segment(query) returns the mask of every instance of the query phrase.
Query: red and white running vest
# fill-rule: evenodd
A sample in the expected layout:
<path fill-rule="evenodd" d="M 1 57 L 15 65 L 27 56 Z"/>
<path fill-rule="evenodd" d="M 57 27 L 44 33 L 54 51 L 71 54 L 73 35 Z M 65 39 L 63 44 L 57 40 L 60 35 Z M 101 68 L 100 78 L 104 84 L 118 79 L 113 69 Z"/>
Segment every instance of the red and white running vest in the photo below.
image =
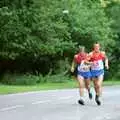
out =
<path fill-rule="evenodd" d="M 89 57 L 92 59 L 90 59 L 93 63 L 91 67 L 91 70 L 99 70 L 104 69 L 104 65 L 103 60 L 105 59 L 105 55 L 101 52 L 97 53 L 96 52 L 92 52 L 91 56 Z"/>

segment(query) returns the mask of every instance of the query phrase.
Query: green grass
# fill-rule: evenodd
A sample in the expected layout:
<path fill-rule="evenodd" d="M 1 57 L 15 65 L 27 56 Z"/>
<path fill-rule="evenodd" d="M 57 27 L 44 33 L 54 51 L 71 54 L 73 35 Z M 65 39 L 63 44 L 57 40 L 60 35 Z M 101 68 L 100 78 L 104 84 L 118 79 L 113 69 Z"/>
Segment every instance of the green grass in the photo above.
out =
<path fill-rule="evenodd" d="M 76 86 L 76 82 L 70 81 L 71 82 L 63 83 L 43 83 L 45 84 L 42 83 L 37 85 L 25 86 L 11 85 L 0 85 L 0 94 L 7 94 L 14 93 L 25 92 L 32 91 L 47 90 L 61 89 L 70 88 L 75 88 Z"/>
<path fill-rule="evenodd" d="M 70 81 L 65 83 L 44 83 L 44 84 L 42 83 L 37 85 L 29 86 L 20 86 L 16 85 L 18 86 L 14 85 L 6 85 L 0 84 L 0 94 L 7 94 L 16 93 L 27 92 L 34 91 L 47 90 L 62 89 L 72 88 L 76 88 L 78 86 L 75 80 L 72 80 L 74 81 Z M 112 81 L 104 81 L 103 85 L 107 86 L 110 85 L 120 85 L 120 81 L 114 80 L 110 80 Z"/>
<path fill-rule="evenodd" d="M 104 81 L 103 84 L 105 86 L 109 86 L 116 85 L 120 85 L 120 80 L 112 80 L 108 81 Z"/>

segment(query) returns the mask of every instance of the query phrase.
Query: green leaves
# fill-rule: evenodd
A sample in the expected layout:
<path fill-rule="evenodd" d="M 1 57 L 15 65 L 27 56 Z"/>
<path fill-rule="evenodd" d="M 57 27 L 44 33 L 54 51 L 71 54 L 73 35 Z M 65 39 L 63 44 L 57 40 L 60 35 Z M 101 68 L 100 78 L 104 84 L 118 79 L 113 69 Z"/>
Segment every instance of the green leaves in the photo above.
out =
<path fill-rule="evenodd" d="M 61 54 L 61 56 L 65 49 L 66 50 L 71 48 L 72 47 L 73 49 L 74 44 L 70 41 L 71 37 L 69 32 L 69 28 L 67 23 L 63 22 L 62 18 L 61 13 L 60 14 L 61 9 L 57 9 L 53 7 L 55 9 L 51 9 L 54 4 L 56 8 L 56 3 L 52 3 L 48 6 L 50 7 L 44 6 L 40 8 L 32 7 L 30 8 L 24 7 L 21 9 L 12 9 L 12 10 L 7 7 L 0 8 L 0 15 L 1 13 L 0 19 L 3 20 L 0 24 L 1 28 L 0 34 L 1 46 L 2 46 L 0 51 L 5 52 L 10 54 L 12 55 L 8 55 L 8 59 L 10 58 L 11 60 L 11 56 L 15 58 L 21 56 L 24 54 L 28 54 L 34 57 L 36 56 L 47 55 L 52 55 Z M 60 13 L 59 15 L 57 14 Z M 12 54 L 15 53 L 17 54 Z M 5 54 L 0 54 L 3 55 Z"/>
<path fill-rule="evenodd" d="M 119 32 L 118 22 L 119 18 L 114 26 L 114 20 L 108 18 L 103 7 L 101 7 L 101 3 L 99 1 L 91 0 L 51 0 L 53 1 L 47 0 L 34 0 L 34 2 L 31 0 L 8 0 L 5 2 L 2 0 L 0 2 L 1 9 L 0 7 L 0 57 L 11 60 L 26 59 L 26 60 L 30 59 L 33 63 L 41 58 L 39 62 L 43 61 L 42 57 L 48 62 L 46 63 L 54 67 L 49 61 L 52 57 L 53 65 L 56 60 L 63 59 L 67 56 L 70 60 L 76 51 L 78 45 L 83 45 L 88 49 L 86 50 L 91 50 L 93 43 L 97 41 L 101 42 L 104 47 L 110 43 L 115 45 L 115 41 L 113 41 L 114 35 L 111 26 Z M 118 15 L 118 7 L 115 7 L 112 12 L 112 8 L 109 12 L 114 18 L 120 17 L 113 13 L 114 9 Z M 63 54 L 67 54 L 65 57 Z M 46 59 L 46 55 L 48 58 L 50 59 Z M 62 12 L 66 10 L 67 12 Z"/>
<path fill-rule="evenodd" d="M 113 20 L 112 25 L 111 23 L 111 28 L 113 31 L 113 36 L 112 36 L 114 39 L 114 43 L 109 42 L 109 46 L 107 47 L 110 55 L 108 56 L 110 56 L 111 64 L 111 73 L 113 73 L 118 79 L 120 75 L 120 74 L 119 70 L 120 71 L 119 67 L 120 69 L 120 55 L 119 57 L 120 53 L 120 46 L 119 48 L 120 44 L 120 23 L 119 25 L 120 19 L 120 14 L 119 16 L 120 12 L 120 1 L 118 0 L 114 1 L 110 0 L 112 1 L 106 6 L 105 10 L 106 14 L 108 17 L 108 18 Z"/>
<path fill-rule="evenodd" d="M 33 4 L 33 0 L 0 0 L 0 7 L 5 7 L 6 6 L 10 8 L 15 8 L 16 9 L 21 8 L 25 6 L 28 7 L 32 5 Z"/>
<path fill-rule="evenodd" d="M 109 34 L 111 34 L 111 28 L 110 30 L 111 23 L 112 21 L 108 19 L 106 15 L 105 14 L 104 9 L 101 7 L 99 2 L 95 2 L 95 0 L 93 4 L 90 0 L 89 3 L 87 0 L 86 2 L 82 0 L 81 1 L 77 0 L 76 1 L 72 0 L 70 0 L 70 2 L 68 3 L 70 13 L 69 11 L 69 16 L 71 20 L 70 22 L 71 22 L 73 29 L 72 35 L 74 40 L 80 44 L 84 45 L 88 48 L 90 48 L 93 43 L 93 42 L 98 41 L 104 43 L 105 40 L 106 46 L 110 38 Z M 86 45 L 88 44 L 89 42 L 89 45 Z M 87 44 L 86 43 L 87 41 Z"/>

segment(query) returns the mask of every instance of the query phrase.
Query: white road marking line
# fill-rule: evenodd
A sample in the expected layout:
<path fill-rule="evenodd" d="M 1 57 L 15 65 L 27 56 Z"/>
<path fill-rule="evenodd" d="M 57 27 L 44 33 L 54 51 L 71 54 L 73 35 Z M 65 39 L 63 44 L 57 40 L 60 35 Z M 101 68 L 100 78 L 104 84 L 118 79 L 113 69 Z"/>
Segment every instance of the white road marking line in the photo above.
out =
<path fill-rule="evenodd" d="M 51 93 L 62 92 L 66 91 L 65 92 L 71 91 L 75 91 L 78 90 L 74 88 L 72 89 L 60 89 L 52 90 L 48 90 L 34 91 L 30 92 L 16 93 L 4 95 L 0 95 L 1 96 L 8 96 L 6 97 L 12 96 L 10 97 L 14 96 L 27 95 L 37 94 L 44 93 L 49 93 L 50 92 Z"/>
<path fill-rule="evenodd" d="M 0 112 L 14 109 L 24 107 L 24 105 L 15 105 L 17 106 L 13 106 L 0 109 Z M 56 100 L 47 100 L 43 101 L 36 101 L 32 103 L 33 105 L 38 104 L 46 103 L 56 101 Z M 61 97 L 57 99 L 58 100 L 60 100 L 69 99 L 73 97 L 74 96 L 69 96 L 65 97 Z"/>
<path fill-rule="evenodd" d="M 95 117 L 95 120 L 105 120 L 103 119 L 108 120 L 112 119 L 114 118 L 110 116 L 112 115 L 108 113 L 107 114 L 103 114 L 105 115 Z"/>
<path fill-rule="evenodd" d="M 104 119 L 108 119 L 106 120 L 111 119 L 111 114 L 108 113 L 104 115 Z"/>
<path fill-rule="evenodd" d="M 73 97 L 74 96 L 69 96 L 67 97 L 61 97 L 55 100 L 50 100 L 40 101 L 36 101 L 32 103 L 33 105 L 38 104 L 46 103 L 51 102 L 58 100 L 68 99 Z"/>
<path fill-rule="evenodd" d="M 55 97 L 58 96 L 54 94 L 50 96 Z"/>
<path fill-rule="evenodd" d="M 24 105 L 15 105 L 17 106 L 13 106 L 0 109 L 0 113 L 1 112 L 14 109 L 24 107 Z"/>
<path fill-rule="evenodd" d="M 44 101 L 37 101 L 32 103 L 33 105 L 38 104 L 44 103 L 51 102 L 51 100 L 48 100 Z"/>
<path fill-rule="evenodd" d="M 69 96 L 65 97 L 62 97 L 58 98 L 59 100 L 72 98 L 74 96 Z"/>
<path fill-rule="evenodd" d="M 102 116 L 99 116 L 95 117 L 95 120 L 104 120 L 104 117 Z"/>

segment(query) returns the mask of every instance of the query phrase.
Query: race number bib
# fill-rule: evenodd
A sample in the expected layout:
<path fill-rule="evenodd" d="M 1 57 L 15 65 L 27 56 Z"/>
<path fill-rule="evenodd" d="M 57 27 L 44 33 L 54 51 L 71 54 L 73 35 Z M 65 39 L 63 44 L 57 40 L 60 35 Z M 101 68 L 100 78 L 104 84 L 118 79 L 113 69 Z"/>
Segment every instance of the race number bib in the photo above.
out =
<path fill-rule="evenodd" d="M 92 66 L 91 69 L 94 70 L 99 70 L 104 69 L 103 61 L 101 60 L 97 60 L 99 61 L 94 61 Z"/>
<path fill-rule="evenodd" d="M 79 66 L 78 64 L 78 71 L 81 72 L 88 72 L 90 70 L 89 66 L 84 64 L 80 64 Z"/>

